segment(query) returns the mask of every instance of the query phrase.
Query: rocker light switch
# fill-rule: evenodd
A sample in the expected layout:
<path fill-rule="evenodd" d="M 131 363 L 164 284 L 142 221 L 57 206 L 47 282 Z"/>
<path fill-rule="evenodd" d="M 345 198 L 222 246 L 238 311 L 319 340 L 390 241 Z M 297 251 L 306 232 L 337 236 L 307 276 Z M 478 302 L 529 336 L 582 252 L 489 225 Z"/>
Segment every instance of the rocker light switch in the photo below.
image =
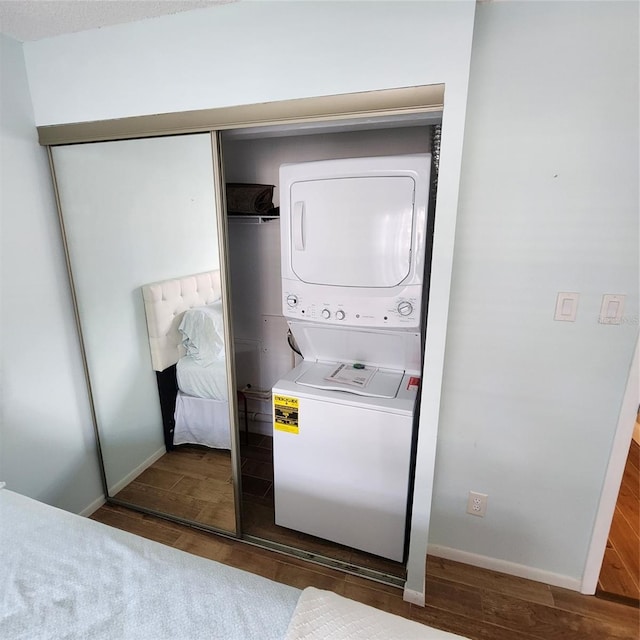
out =
<path fill-rule="evenodd" d="M 575 321 L 576 317 L 579 295 L 579 293 L 565 292 L 559 292 L 557 298 L 554 319 L 561 321 Z"/>
<path fill-rule="evenodd" d="M 624 307 L 625 298 L 625 294 L 605 294 L 603 296 L 599 322 L 603 324 L 621 324 Z"/>

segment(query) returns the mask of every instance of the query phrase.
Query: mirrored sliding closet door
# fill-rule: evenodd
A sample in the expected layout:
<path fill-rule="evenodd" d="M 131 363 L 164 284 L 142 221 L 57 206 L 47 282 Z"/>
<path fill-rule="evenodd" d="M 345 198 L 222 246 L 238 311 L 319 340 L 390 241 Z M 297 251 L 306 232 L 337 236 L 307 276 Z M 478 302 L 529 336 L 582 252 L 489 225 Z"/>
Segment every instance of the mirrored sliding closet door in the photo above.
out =
<path fill-rule="evenodd" d="M 53 166 L 72 281 L 108 496 L 118 501 L 222 531 L 236 532 L 233 462 L 235 399 L 230 399 L 227 360 L 229 337 L 220 265 L 220 224 L 216 217 L 216 186 L 211 135 L 201 134 L 60 146 L 52 149 Z"/>

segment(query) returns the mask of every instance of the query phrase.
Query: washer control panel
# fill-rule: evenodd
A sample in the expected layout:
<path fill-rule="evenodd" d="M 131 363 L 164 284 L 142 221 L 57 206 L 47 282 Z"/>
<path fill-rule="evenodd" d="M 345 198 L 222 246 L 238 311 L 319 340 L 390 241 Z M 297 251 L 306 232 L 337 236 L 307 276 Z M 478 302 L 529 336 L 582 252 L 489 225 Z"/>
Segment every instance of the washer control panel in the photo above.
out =
<path fill-rule="evenodd" d="M 322 298 L 316 297 L 311 294 L 291 290 L 283 292 L 283 314 L 291 319 L 308 320 L 330 324 L 380 327 L 385 326 L 406 328 L 420 326 L 420 300 L 413 291 L 406 291 L 406 295 L 389 298 L 381 296 L 351 297 L 343 293 L 339 299 L 327 296 Z"/>

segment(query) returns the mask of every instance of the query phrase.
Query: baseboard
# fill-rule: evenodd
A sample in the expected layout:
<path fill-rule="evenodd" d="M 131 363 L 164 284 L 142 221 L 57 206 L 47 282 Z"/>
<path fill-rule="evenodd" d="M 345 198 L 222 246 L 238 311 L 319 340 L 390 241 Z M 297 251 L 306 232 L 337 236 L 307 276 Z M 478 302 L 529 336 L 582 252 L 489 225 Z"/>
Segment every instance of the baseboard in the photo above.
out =
<path fill-rule="evenodd" d="M 109 493 L 112 497 L 125 487 L 146 469 L 160 458 L 166 453 L 166 448 L 163 446 L 118 482 L 109 488 Z"/>
<path fill-rule="evenodd" d="M 423 607 L 425 606 L 425 593 L 405 588 L 403 592 L 403 600 L 412 604 Z"/>
<path fill-rule="evenodd" d="M 104 495 L 102 495 L 94 501 L 79 513 L 80 516 L 85 517 L 89 517 L 102 506 L 106 503 L 106 499 Z"/>
<path fill-rule="evenodd" d="M 567 576 L 499 559 L 454 549 L 439 545 L 430 545 L 428 547 L 428 554 L 434 556 L 498 572 L 580 592 L 581 587 L 581 580 Z"/>

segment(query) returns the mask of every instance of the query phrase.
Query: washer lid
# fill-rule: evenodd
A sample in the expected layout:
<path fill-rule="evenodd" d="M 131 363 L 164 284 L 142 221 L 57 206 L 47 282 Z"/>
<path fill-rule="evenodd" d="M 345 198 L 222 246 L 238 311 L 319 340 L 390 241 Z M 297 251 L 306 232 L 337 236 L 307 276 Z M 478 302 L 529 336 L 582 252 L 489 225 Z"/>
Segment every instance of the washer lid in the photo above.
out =
<path fill-rule="evenodd" d="M 304 359 L 319 362 L 357 362 L 369 366 L 419 375 L 421 368 L 421 340 L 419 332 L 394 329 L 360 328 L 317 324 L 310 321 L 301 321 L 289 320 L 288 324 Z"/>
<path fill-rule="evenodd" d="M 367 366 L 363 368 L 355 369 L 351 363 L 323 362 L 318 362 L 299 376 L 295 382 L 298 384 L 318 389 L 338 391 L 369 397 L 386 398 L 395 398 L 397 394 L 405 371 L 390 370 Z M 347 379 L 353 374 L 368 379 L 365 385 L 340 381 L 340 374 L 346 374 L 341 377 Z M 333 375 L 342 365 L 342 368 L 337 376 Z"/>

